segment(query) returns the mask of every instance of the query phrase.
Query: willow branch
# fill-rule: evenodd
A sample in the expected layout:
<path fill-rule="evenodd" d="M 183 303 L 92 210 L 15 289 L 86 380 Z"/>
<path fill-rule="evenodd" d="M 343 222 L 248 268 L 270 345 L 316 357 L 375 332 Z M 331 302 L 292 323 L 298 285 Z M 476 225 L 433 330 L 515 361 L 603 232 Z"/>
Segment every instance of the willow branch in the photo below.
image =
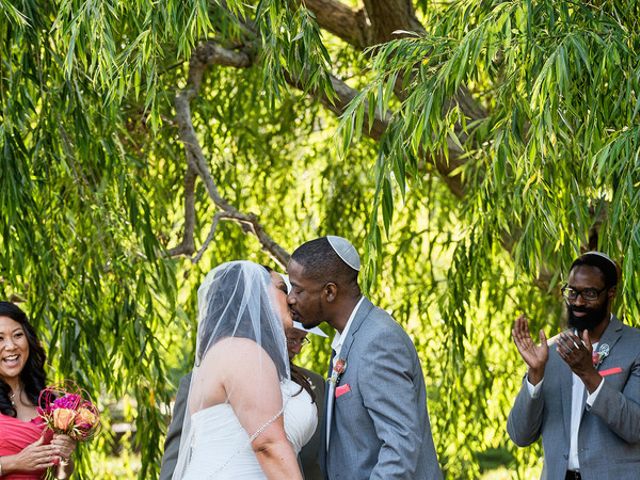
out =
<path fill-rule="evenodd" d="M 364 0 L 364 9 L 354 10 L 337 0 L 305 0 L 304 5 L 315 14 L 319 26 L 337 36 L 355 48 L 359 50 L 402 37 L 397 31 L 407 31 L 422 34 L 426 31 L 415 14 L 412 2 L 408 0 Z M 444 107 L 445 112 L 455 105 L 472 121 L 487 118 L 487 112 L 472 96 L 468 89 L 462 86 Z M 446 177 L 462 163 L 454 160 L 451 168 L 443 168 L 444 154 L 435 163 L 439 173 Z M 403 78 L 399 76 L 393 92 L 401 102 L 407 98 L 407 92 L 404 88 Z M 458 157 L 461 153 L 453 143 L 449 143 L 449 158 Z M 459 124 L 455 130 L 462 142 L 467 136 Z M 458 196 L 462 195 L 462 190 L 453 181 L 452 192 Z"/>
<path fill-rule="evenodd" d="M 192 255 L 195 250 L 194 232 L 195 224 L 194 186 L 196 176 L 202 180 L 209 196 L 219 211 L 214 216 L 210 230 L 204 243 L 192 259 L 195 262 L 199 261 L 213 239 L 219 221 L 224 220 L 234 221 L 242 225 L 245 230 L 256 236 L 263 248 L 278 263 L 283 266 L 288 263 L 289 254 L 267 234 L 255 213 L 242 213 L 221 196 L 210 170 L 194 128 L 192 120 L 191 103 L 198 95 L 206 69 L 215 66 L 247 68 L 254 64 L 249 48 L 232 50 L 211 41 L 201 44 L 195 51 L 190 61 L 187 85 L 177 93 L 175 101 L 176 111 L 176 124 L 179 130 L 179 137 L 185 147 L 185 154 L 188 167 L 185 179 L 185 229 L 182 243 L 168 252 L 172 255 Z M 453 193 L 458 196 L 463 196 L 464 190 L 460 176 L 451 173 L 463 163 L 460 159 L 462 153 L 452 141 L 448 147 L 448 156 L 442 155 L 430 156 L 425 153 L 424 160 L 433 164 Z M 328 109 L 339 116 L 343 114 L 349 103 L 359 92 L 332 75 L 331 81 L 335 94 L 330 99 L 321 90 L 309 92 Z M 390 125 L 391 114 L 382 115 L 376 111 L 374 119 L 365 118 L 365 134 L 378 141 Z M 288 83 L 297 88 L 302 88 L 300 80 L 289 75 L 284 75 Z"/>
<path fill-rule="evenodd" d="M 192 166 L 188 165 L 184 180 L 185 200 L 185 224 L 182 242 L 176 247 L 167 251 L 170 256 L 186 255 L 191 256 L 195 250 L 194 234 L 195 222 L 195 187 L 196 173 Z"/>
<path fill-rule="evenodd" d="M 203 76 L 207 68 L 213 65 L 230 66 L 241 68 L 246 68 L 253 62 L 247 52 L 227 50 L 211 41 L 198 46 L 191 59 L 187 84 L 176 96 L 175 102 L 176 112 L 176 121 L 179 131 L 179 137 L 185 147 L 185 153 L 188 167 L 187 176 L 192 172 L 196 175 L 203 181 L 209 197 L 220 211 L 214 217 L 211 229 L 203 247 L 206 249 L 212 240 L 218 221 L 223 218 L 236 221 L 256 236 L 264 249 L 282 266 L 288 264 L 289 254 L 266 233 L 260 224 L 256 215 L 251 213 L 245 214 L 234 207 L 221 196 L 204 155 L 193 125 L 191 111 L 191 101 L 197 97 Z M 188 216 L 196 210 L 193 204 L 193 185 L 189 178 L 185 178 L 185 232 L 182 244 L 168 252 L 189 255 L 194 252 L 193 231 L 195 224 L 195 212 L 193 219 Z M 204 252 L 202 247 L 193 261 L 199 260 Z"/>
<path fill-rule="evenodd" d="M 421 163 L 432 164 L 452 193 L 459 198 L 463 196 L 465 190 L 460 173 L 453 173 L 466 162 L 463 158 L 464 153 L 453 141 L 448 140 L 447 150 L 448 156 L 441 153 L 432 156 L 423 150 Z M 319 100 L 324 106 L 338 116 L 342 115 L 351 101 L 359 92 L 349 86 L 341 80 L 332 76 L 331 82 L 336 95 L 330 98 L 320 91 L 311 92 L 312 96 Z M 364 101 L 364 123 L 363 133 L 378 142 L 390 124 L 392 118 L 392 114 L 381 115 L 377 109 L 372 123 L 370 124 L 368 102 Z M 289 76 L 285 76 L 286 80 L 293 86 L 301 88 L 298 81 Z"/>
<path fill-rule="evenodd" d="M 304 4 L 316 17 L 318 24 L 324 29 L 333 34 L 347 43 L 359 49 L 363 49 L 373 44 L 373 32 L 365 10 L 364 9 L 354 10 L 339 1 L 333 0 L 304 0 Z"/>

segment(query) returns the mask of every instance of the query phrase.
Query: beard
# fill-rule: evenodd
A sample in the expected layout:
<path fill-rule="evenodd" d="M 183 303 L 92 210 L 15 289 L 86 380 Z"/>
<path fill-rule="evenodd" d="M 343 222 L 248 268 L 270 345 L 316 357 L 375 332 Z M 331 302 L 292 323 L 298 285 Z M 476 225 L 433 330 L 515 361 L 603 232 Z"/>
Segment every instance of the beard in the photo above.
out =
<path fill-rule="evenodd" d="M 608 300 L 596 307 L 584 307 L 567 304 L 568 320 L 569 326 L 574 328 L 581 332 L 585 329 L 591 332 L 604 320 L 607 314 L 609 301 Z M 587 314 L 579 317 L 575 315 L 575 312 L 584 312 Z"/>

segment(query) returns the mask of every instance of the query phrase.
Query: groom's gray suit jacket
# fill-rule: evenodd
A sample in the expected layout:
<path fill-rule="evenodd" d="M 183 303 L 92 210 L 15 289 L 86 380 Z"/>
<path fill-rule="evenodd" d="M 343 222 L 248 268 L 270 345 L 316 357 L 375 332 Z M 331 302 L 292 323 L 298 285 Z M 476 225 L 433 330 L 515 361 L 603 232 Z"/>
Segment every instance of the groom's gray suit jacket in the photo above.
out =
<path fill-rule="evenodd" d="M 363 480 L 429 480 L 442 478 L 435 451 L 427 409 L 425 386 L 421 366 L 413 343 L 401 326 L 384 311 L 376 307 L 365 298 L 360 306 L 345 338 L 339 357 L 346 360 L 346 368 L 337 385 L 341 392 L 351 389 L 334 399 L 329 446 L 324 463 L 328 479 Z"/>
<path fill-rule="evenodd" d="M 189 391 L 191 379 L 191 372 L 181 378 L 174 405 L 172 419 L 168 429 L 164 447 L 164 452 L 161 465 L 159 480 L 171 480 L 177 463 L 181 436 L 187 399 Z"/>
<path fill-rule="evenodd" d="M 585 480 L 628 480 L 640 478 L 640 331 L 623 324 L 614 316 L 599 342 L 599 347 L 605 344 L 609 345 L 610 352 L 597 369 L 606 375 L 602 388 L 590 409 L 583 407 L 578 436 L 578 454 L 581 477 Z M 572 397 L 572 374 L 570 369 L 557 353 L 556 348 L 551 348 L 540 393 L 536 399 L 532 399 L 528 391 L 525 379 L 508 418 L 507 429 L 512 440 L 519 446 L 528 446 L 542 436 L 544 455 L 544 466 L 542 478 L 552 480 L 565 478 L 568 462 Z"/>

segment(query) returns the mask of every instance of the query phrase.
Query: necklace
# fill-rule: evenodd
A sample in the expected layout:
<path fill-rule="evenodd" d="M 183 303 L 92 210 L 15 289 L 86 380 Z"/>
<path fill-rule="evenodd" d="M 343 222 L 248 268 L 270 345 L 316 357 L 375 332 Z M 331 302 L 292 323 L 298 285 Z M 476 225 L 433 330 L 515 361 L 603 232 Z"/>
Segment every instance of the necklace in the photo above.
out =
<path fill-rule="evenodd" d="M 16 394 L 20 395 L 19 394 L 21 393 L 21 390 L 17 390 L 17 391 L 10 394 L 9 395 L 9 399 L 12 406 L 14 407 L 16 406 L 15 401 Z M 18 400 L 20 397 L 18 395 Z"/>

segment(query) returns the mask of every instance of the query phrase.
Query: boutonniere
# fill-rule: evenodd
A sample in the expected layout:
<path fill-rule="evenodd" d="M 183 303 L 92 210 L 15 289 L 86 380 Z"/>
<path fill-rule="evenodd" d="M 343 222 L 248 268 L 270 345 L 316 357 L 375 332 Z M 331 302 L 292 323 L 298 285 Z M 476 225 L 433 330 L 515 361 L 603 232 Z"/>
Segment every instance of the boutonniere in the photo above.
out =
<path fill-rule="evenodd" d="M 598 352 L 594 351 L 592 354 L 593 366 L 597 369 L 602 362 L 609 354 L 610 349 L 609 345 L 605 343 L 606 344 L 599 345 Z"/>
<path fill-rule="evenodd" d="M 333 385 L 337 384 L 342 374 L 345 372 L 347 364 L 346 359 L 340 358 L 335 362 L 330 380 Z"/>

